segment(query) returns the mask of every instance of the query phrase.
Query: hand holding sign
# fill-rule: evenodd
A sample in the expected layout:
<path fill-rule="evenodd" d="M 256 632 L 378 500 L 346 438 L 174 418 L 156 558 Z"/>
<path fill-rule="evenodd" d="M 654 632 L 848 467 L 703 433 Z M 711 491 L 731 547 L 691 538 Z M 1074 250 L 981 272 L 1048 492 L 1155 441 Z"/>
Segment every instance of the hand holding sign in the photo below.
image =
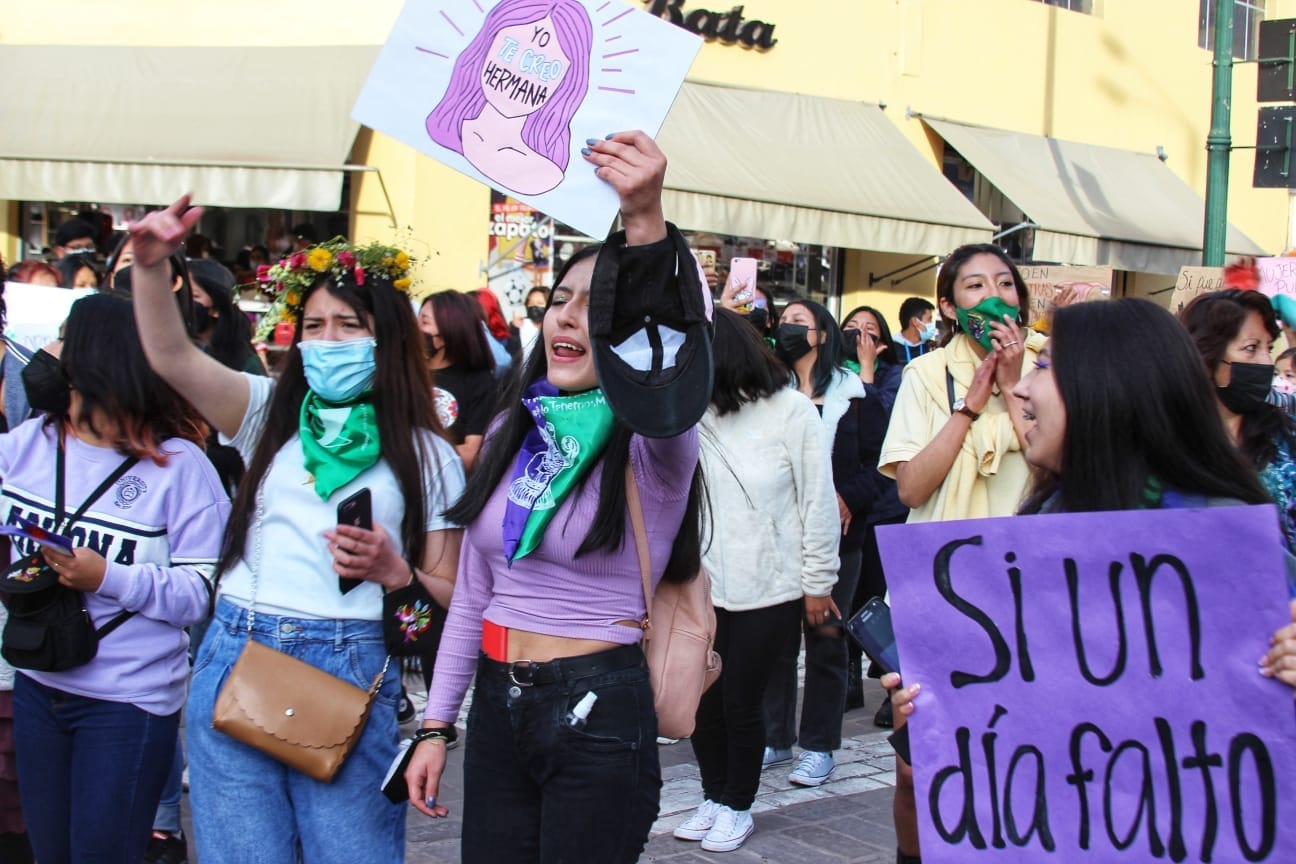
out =
<path fill-rule="evenodd" d="M 620 211 L 626 232 L 628 245 L 641 245 L 665 239 L 666 233 L 661 198 L 667 159 L 654 141 L 642 131 L 616 133 L 603 140 L 589 139 L 582 153 L 584 159 L 595 166 L 596 175 L 613 187 L 620 201 Z"/>

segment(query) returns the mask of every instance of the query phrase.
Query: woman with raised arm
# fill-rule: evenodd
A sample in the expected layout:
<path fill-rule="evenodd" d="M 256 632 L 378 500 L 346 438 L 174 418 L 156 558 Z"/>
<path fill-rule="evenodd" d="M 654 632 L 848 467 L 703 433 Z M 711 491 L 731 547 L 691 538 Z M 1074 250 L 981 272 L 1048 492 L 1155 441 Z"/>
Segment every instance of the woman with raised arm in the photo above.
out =
<path fill-rule="evenodd" d="M 464 763 L 462 861 L 472 864 L 578 861 L 620 864 L 637 861 L 657 812 L 661 780 L 653 695 L 640 642 L 645 609 L 637 545 L 627 514 L 628 475 L 635 479 L 648 539 L 652 581 L 694 579 L 700 565 L 698 446 L 696 426 L 710 388 L 696 392 L 697 412 L 651 437 L 631 432 L 626 414 L 613 413 L 622 397 L 654 399 L 648 389 L 619 377 L 626 390 L 603 392 L 594 352 L 625 348 L 651 328 L 692 333 L 681 347 L 661 343 L 659 361 L 675 346 L 672 369 L 691 368 L 709 336 L 699 320 L 705 299 L 699 270 L 679 232 L 663 220 L 660 198 L 666 158 L 643 132 L 623 132 L 589 143 L 583 156 L 619 194 L 624 231 L 570 258 L 555 280 L 539 341 L 487 433 L 477 468 L 450 516 L 466 525 L 458 575 L 425 713 L 406 777 L 412 804 L 425 814 L 445 817 L 448 808 L 437 801 L 449 742 L 470 681 L 476 675 Z M 599 325 L 623 336 L 601 342 Z"/>
<path fill-rule="evenodd" d="M 380 793 L 381 780 L 397 749 L 396 703 L 401 689 L 395 667 L 389 670 L 382 629 L 383 593 L 419 581 L 441 606 L 448 605 L 455 575 L 460 532 L 442 513 L 463 489 L 462 465 L 437 425 L 418 329 L 407 297 L 409 257 L 401 250 L 376 244 L 355 248 L 338 239 L 294 254 L 269 271 L 280 289 L 278 308 L 297 326 L 279 381 L 231 370 L 190 342 L 171 297 L 167 259 L 202 216 L 186 197 L 132 225 L 133 297 L 139 330 L 152 367 L 197 407 L 248 463 L 222 544 L 216 614 L 196 658 L 187 715 L 195 842 L 202 862 L 389 862 L 403 859 L 405 808 L 390 804 Z M 357 743 L 331 783 L 317 781 L 211 727 L 216 697 L 250 638 L 366 691 L 381 673 L 381 685 Z M 338 524 L 338 504 L 368 489 L 372 528 Z"/>

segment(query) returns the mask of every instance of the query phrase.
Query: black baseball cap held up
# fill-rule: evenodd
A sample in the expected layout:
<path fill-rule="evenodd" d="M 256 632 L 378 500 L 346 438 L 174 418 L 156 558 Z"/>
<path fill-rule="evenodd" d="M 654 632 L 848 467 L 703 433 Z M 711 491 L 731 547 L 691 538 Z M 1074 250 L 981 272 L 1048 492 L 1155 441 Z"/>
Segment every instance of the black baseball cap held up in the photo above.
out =
<path fill-rule="evenodd" d="M 623 230 L 609 236 L 595 262 L 590 291 L 589 326 L 599 384 L 614 414 L 630 431 L 647 437 L 664 438 L 681 434 L 699 421 L 710 402 L 713 380 L 711 297 L 698 264 L 679 230 L 667 222 L 667 237 L 658 243 L 629 247 Z"/>

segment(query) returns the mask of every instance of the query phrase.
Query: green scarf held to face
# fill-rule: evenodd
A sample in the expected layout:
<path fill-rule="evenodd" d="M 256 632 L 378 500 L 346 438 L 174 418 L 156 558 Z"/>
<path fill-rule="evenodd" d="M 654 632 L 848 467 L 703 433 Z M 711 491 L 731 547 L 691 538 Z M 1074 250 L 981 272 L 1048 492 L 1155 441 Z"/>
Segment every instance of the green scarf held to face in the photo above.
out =
<path fill-rule="evenodd" d="M 970 309 L 956 308 L 956 317 L 959 328 L 987 351 L 993 350 L 991 339 L 993 334 L 989 326 L 991 322 L 1003 324 L 1005 315 L 1010 317 L 1013 321 L 1017 321 L 1020 311 L 1018 307 L 1010 305 L 998 296 L 986 298 Z"/>
<path fill-rule="evenodd" d="M 315 490 L 322 500 L 328 500 L 332 493 L 375 464 L 382 455 L 375 410 L 369 393 L 349 402 L 335 404 L 324 401 L 312 390 L 308 390 L 301 407 L 299 431 L 306 469 L 313 479 Z"/>

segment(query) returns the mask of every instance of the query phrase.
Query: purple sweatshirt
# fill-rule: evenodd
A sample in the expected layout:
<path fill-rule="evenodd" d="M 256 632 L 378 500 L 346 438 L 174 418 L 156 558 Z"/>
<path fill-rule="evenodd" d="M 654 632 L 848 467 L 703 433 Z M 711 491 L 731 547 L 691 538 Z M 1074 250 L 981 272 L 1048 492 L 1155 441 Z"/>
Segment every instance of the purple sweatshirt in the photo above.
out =
<path fill-rule="evenodd" d="M 502 525 L 510 477 L 506 474 L 475 521 L 465 530 L 454 592 L 438 653 L 424 718 L 455 723 L 479 656 L 483 618 L 505 627 L 556 636 L 632 644 L 641 640 L 642 630 L 616 622 L 642 620 L 645 613 L 638 555 L 627 513 L 623 545 L 615 554 L 602 551 L 574 557 L 594 517 L 604 463 L 600 461 L 591 471 L 586 483 L 563 502 L 550 523 L 540 544 L 532 553 L 508 566 L 503 552 Z M 692 429 L 674 439 L 631 438 L 630 458 L 639 488 L 649 540 L 654 589 L 664 570 L 685 511 L 692 476 L 698 461 L 697 429 Z"/>
<path fill-rule="evenodd" d="M 18 671 L 37 681 L 67 693 L 134 705 L 152 714 L 167 716 L 181 709 L 188 673 L 186 627 L 207 616 L 211 580 L 230 504 L 209 461 L 199 447 L 180 439 L 169 439 L 160 448 L 170 457 L 165 468 L 143 458 L 95 502 L 69 531 L 77 546 L 91 546 L 108 560 L 100 590 L 85 595 L 86 607 L 98 627 L 126 608 L 137 613 L 101 641 L 97 656 L 85 665 L 62 672 Z M 0 505 L 5 523 L 15 523 L 19 515 L 53 527 L 57 445 L 55 427 L 33 418 L 0 438 Z M 93 446 L 67 435 L 65 511 L 69 518 L 125 457 L 113 449 Z M 15 537 L 11 551 L 11 562 L 35 550 Z"/>

